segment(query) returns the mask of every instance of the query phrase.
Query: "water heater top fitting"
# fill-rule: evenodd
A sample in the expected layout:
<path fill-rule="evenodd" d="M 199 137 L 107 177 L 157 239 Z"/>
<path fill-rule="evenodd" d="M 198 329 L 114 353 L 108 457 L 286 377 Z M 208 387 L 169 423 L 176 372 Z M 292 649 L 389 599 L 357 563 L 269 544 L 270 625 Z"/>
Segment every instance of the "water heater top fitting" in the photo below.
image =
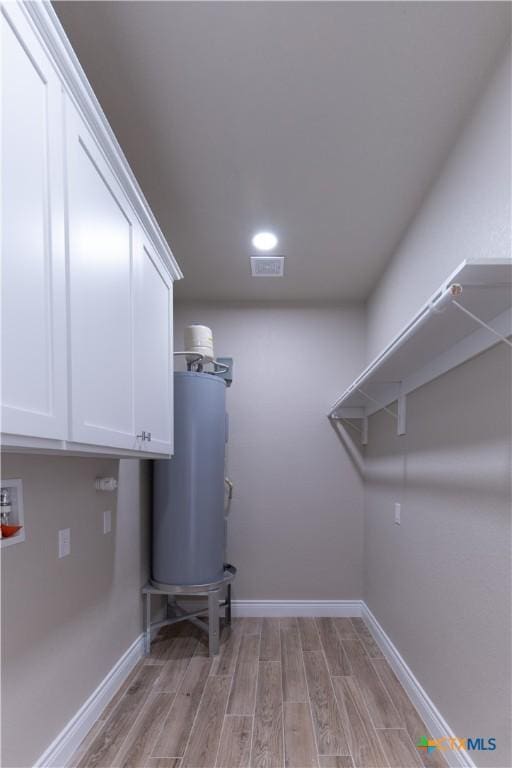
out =
<path fill-rule="evenodd" d="M 198 324 L 191 324 L 185 328 L 185 351 L 192 353 L 186 357 L 188 362 L 193 362 L 198 354 L 203 356 L 202 363 L 212 363 L 214 359 L 213 338 L 211 329 L 206 326 Z"/>

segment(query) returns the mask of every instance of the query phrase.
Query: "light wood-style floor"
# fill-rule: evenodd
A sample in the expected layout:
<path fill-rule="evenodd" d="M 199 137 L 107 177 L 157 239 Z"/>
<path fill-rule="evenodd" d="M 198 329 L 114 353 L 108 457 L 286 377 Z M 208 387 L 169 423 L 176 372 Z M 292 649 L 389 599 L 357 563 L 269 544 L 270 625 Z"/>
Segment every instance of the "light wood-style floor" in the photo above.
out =
<path fill-rule="evenodd" d="M 163 629 L 153 643 L 151 655 L 141 661 L 97 721 L 71 762 L 74 768 L 299 768 L 447 768 L 440 753 L 420 754 L 414 745 L 423 736 L 429 736 L 425 726 L 380 651 L 364 622 L 358 618 L 280 619 L 238 619 L 222 630 L 220 655 L 212 660 L 207 657 L 206 637 L 188 622 Z"/>

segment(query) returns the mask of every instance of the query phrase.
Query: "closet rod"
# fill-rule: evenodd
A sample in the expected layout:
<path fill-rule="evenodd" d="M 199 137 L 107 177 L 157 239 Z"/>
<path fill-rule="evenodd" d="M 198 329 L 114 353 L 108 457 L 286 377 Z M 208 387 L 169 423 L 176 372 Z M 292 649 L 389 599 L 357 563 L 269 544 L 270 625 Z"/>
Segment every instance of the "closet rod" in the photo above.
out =
<path fill-rule="evenodd" d="M 361 434 L 362 434 L 363 430 L 356 425 L 351 423 L 349 419 L 345 417 L 332 417 L 333 420 L 342 422 L 347 425 L 346 426 L 350 427 L 354 430 Z"/>

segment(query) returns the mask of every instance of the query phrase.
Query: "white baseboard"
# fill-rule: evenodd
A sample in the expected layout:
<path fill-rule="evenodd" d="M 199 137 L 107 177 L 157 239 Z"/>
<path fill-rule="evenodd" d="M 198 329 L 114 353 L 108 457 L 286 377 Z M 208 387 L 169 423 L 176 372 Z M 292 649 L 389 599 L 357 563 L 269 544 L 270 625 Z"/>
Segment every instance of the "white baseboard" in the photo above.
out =
<path fill-rule="evenodd" d="M 332 601 L 324 600 L 233 600 L 232 605 L 233 616 L 238 617 L 361 617 L 362 600 L 336 600 Z"/>
<path fill-rule="evenodd" d="M 459 734 L 455 734 L 419 682 L 393 643 L 366 604 L 362 603 L 362 610 L 361 615 L 370 629 L 376 641 L 415 707 L 425 723 L 427 730 L 426 736 L 434 738 L 462 736 Z M 451 768 L 475 768 L 477 767 L 466 750 L 447 750 L 442 754 Z"/>
<path fill-rule="evenodd" d="M 317 601 L 313 600 L 239 600 L 232 603 L 233 616 L 238 617 L 291 617 L 295 616 L 312 617 L 326 616 L 337 617 L 362 617 L 368 625 L 376 641 L 426 725 L 427 735 L 433 738 L 457 736 L 450 727 L 420 684 L 391 640 L 364 602 L 360 600 Z M 144 653 L 144 636 L 140 635 L 118 661 L 93 693 L 35 764 L 33 768 L 61 768 L 65 766 L 112 697 Z M 446 750 L 444 757 L 451 768 L 477 768 L 467 752 L 460 750 Z"/>
<path fill-rule="evenodd" d="M 450 727 L 410 669 L 391 640 L 363 600 L 316 601 L 312 600 L 237 600 L 232 603 L 233 615 L 237 617 L 280 617 L 300 616 L 319 617 L 323 616 L 340 617 L 361 617 L 366 621 L 383 653 L 424 722 L 427 729 L 426 735 L 436 739 L 445 736 L 457 736 Z M 460 750 L 448 750 L 443 754 L 450 768 L 477 768 L 467 752 Z"/>
<path fill-rule="evenodd" d="M 64 768 L 105 707 L 127 677 L 144 653 L 144 635 L 141 634 L 132 644 L 109 672 L 96 689 L 50 745 L 34 764 L 34 768 Z"/>

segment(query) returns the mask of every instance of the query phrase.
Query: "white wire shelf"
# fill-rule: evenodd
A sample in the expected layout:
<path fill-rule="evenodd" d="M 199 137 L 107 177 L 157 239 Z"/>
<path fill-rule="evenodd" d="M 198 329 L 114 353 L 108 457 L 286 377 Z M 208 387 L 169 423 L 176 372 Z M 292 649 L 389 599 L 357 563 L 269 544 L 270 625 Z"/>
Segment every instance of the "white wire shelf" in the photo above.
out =
<path fill-rule="evenodd" d="M 506 337 L 512 335 L 512 259 L 483 259 L 462 262 L 430 299 L 388 345 L 353 382 L 333 405 L 328 415 L 331 419 L 364 418 L 387 406 L 399 400 L 398 429 L 399 435 L 405 433 L 405 398 L 407 394 L 501 341 L 512 346 Z"/>

